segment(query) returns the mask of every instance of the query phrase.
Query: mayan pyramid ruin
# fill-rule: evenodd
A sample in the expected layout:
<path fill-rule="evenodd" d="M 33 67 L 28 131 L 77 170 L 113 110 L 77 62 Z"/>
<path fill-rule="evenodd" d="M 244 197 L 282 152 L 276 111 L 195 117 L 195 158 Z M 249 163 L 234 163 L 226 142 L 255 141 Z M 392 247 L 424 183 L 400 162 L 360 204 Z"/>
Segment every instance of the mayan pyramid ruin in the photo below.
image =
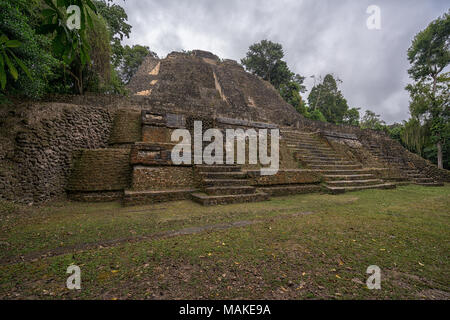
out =
<path fill-rule="evenodd" d="M 0 192 L 3 199 L 27 202 L 39 202 L 66 195 L 72 200 L 85 201 L 100 201 L 121 200 L 125 206 L 183 199 L 190 199 L 204 205 L 209 205 L 266 200 L 281 195 L 316 192 L 339 193 L 356 190 L 378 188 L 391 189 L 400 184 L 414 183 L 429 186 L 437 186 L 450 180 L 450 174 L 407 150 L 383 133 L 351 126 L 341 126 L 306 119 L 282 99 L 272 85 L 258 77 L 247 72 L 235 61 L 221 59 L 209 52 L 197 50 L 190 53 L 172 53 L 162 60 L 148 56 L 129 84 L 130 97 L 88 96 L 70 97 L 63 102 L 53 101 L 39 103 L 32 109 L 22 108 L 9 117 L 22 117 L 13 141 L 2 150 L 2 159 L 9 167 L 0 174 Z M 238 165 L 173 164 L 171 151 L 175 144 L 171 139 L 173 131 L 181 128 L 192 131 L 195 121 L 202 121 L 204 130 L 215 127 L 221 130 L 241 128 L 280 129 L 279 170 L 275 175 L 260 175 L 261 163 Z"/>

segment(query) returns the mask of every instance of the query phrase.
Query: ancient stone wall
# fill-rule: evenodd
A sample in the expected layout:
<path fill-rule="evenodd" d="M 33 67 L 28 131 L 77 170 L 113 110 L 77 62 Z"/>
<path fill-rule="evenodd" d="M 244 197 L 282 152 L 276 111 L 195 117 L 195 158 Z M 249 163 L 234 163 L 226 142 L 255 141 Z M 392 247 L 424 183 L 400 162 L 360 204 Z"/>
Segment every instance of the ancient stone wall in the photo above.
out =
<path fill-rule="evenodd" d="M 151 167 L 136 166 L 133 168 L 132 181 L 132 189 L 136 191 L 143 190 L 166 190 L 189 189 L 194 189 L 193 167 L 179 166 Z"/>
<path fill-rule="evenodd" d="M 123 190 L 129 186 L 131 169 L 130 162 L 130 149 L 100 149 L 90 150 L 84 149 L 74 153 L 72 170 L 66 188 L 69 192 L 72 191 L 93 192 L 100 191 L 119 191 Z"/>
<path fill-rule="evenodd" d="M 259 170 L 254 171 L 250 170 L 247 173 L 251 180 L 251 184 L 256 186 L 275 185 L 298 184 L 316 184 L 321 182 L 322 176 L 317 171 L 300 169 L 289 169 L 283 170 L 283 169 L 278 171 L 275 175 L 261 175 Z"/>
<path fill-rule="evenodd" d="M 107 145 L 113 120 L 114 109 L 98 107 L 56 103 L 34 103 L 16 107 L 14 112 L 15 116 L 10 116 L 4 119 L 4 124 L 17 122 L 14 128 L 10 128 L 8 132 L 2 132 L 3 137 L 6 141 L 2 150 L 0 176 L 0 198 L 25 203 L 41 202 L 56 197 L 64 195 L 72 160 L 72 155 L 74 151 L 85 148 L 92 149 L 106 147 Z"/>
<path fill-rule="evenodd" d="M 113 125 L 109 140 L 109 145 L 119 147 L 124 145 L 126 146 L 136 142 L 141 141 L 142 132 L 141 127 L 141 111 L 133 109 L 121 109 L 116 112 L 114 119 Z"/>
<path fill-rule="evenodd" d="M 27 203 L 44 201 L 64 194 L 65 188 L 73 188 L 67 184 L 74 151 L 83 149 L 123 148 L 122 161 L 133 144 L 135 154 L 156 155 L 151 157 L 154 166 L 167 166 L 167 146 L 157 150 L 148 150 L 137 145 L 136 141 L 169 143 L 171 131 L 179 126 L 177 121 L 184 118 L 185 128 L 192 130 L 194 120 L 203 120 L 203 130 L 214 127 L 223 128 L 234 128 L 260 125 L 268 127 L 296 127 L 303 131 L 329 133 L 339 133 L 339 137 L 327 136 L 332 146 L 352 159 L 370 167 L 386 166 L 373 158 L 369 151 L 370 145 L 376 144 L 387 154 L 413 166 L 439 181 L 450 181 L 450 173 L 446 170 L 441 170 L 427 161 L 411 153 L 382 133 L 350 126 L 342 126 L 310 120 L 303 117 L 281 98 L 273 86 L 257 77 L 248 73 L 236 61 L 226 60 L 222 61 L 214 55 L 204 51 L 195 51 L 190 55 L 179 53 L 172 53 L 165 59 L 148 58 L 131 81 L 129 88 L 132 94 L 126 97 L 110 95 L 56 96 L 48 97 L 48 102 L 26 104 L 22 106 L 15 105 L 9 108 L 0 108 L 0 199 L 14 200 Z M 172 114 L 173 119 L 164 119 L 164 125 L 142 123 L 141 110 L 147 110 L 154 114 Z M 282 144 L 281 149 L 282 169 L 298 169 Z M 101 194 L 114 199 L 119 191 L 103 186 L 97 188 L 98 195 L 88 195 L 93 199 Z M 108 177 L 103 177 L 105 183 L 121 188 L 125 183 L 111 180 L 121 170 L 125 170 L 124 161 L 120 170 Z M 116 163 L 103 162 L 107 172 Z M 131 158 L 138 162 L 138 157 L 131 152 Z M 87 194 L 77 196 L 87 199 Z M 166 125 L 173 120 L 174 126 Z"/>

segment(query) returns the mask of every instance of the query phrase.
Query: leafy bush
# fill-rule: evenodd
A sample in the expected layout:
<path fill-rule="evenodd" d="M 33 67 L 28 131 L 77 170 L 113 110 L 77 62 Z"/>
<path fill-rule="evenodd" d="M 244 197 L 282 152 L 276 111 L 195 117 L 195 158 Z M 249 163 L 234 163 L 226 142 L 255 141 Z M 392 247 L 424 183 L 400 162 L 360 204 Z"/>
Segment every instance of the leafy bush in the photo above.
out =
<path fill-rule="evenodd" d="M 6 87 L 6 93 L 22 95 L 32 98 L 39 98 L 45 93 L 49 80 L 55 76 L 53 70 L 58 66 L 58 61 L 49 53 L 50 41 L 48 37 L 36 34 L 36 24 L 39 19 L 38 14 L 41 3 L 37 0 L 0 0 L 0 33 L 5 35 L 10 39 L 19 40 L 22 44 L 20 47 L 14 48 L 14 53 L 24 64 L 30 71 L 32 79 L 28 78 L 22 69 L 18 69 L 19 76 L 16 82 L 11 75 L 7 75 L 8 79 Z"/>

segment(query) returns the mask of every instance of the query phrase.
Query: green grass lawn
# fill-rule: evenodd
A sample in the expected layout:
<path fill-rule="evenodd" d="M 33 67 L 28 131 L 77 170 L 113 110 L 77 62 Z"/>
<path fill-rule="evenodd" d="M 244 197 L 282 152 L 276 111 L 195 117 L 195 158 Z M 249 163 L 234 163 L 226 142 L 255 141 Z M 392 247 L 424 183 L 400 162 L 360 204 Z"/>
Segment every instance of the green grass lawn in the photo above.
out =
<path fill-rule="evenodd" d="M 206 207 L 187 201 L 124 208 L 118 203 L 94 204 L 68 202 L 54 203 L 37 208 L 2 206 L 0 217 L 0 299 L 229 299 L 233 298 L 250 299 L 450 299 L 450 186 L 431 188 L 410 185 L 392 190 L 369 190 L 340 195 L 314 194 L 275 198 L 267 202 L 210 207 Z M 66 288 L 67 269 L 72 263 L 81 267 L 82 289 L 74 292 Z M 371 265 L 379 265 L 382 273 L 381 290 L 369 290 L 366 286 L 366 268 Z"/>

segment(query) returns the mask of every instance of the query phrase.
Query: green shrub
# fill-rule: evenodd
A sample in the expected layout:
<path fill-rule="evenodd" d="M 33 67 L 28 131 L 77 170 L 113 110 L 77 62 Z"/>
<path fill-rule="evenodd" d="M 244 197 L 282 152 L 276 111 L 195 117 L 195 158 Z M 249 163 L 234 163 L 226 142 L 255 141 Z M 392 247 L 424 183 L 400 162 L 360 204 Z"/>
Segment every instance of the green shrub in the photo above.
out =
<path fill-rule="evenodd" d="M 31 73 L 33 79 L 29 79 L 25 74 L 23 70 L 18 69 L 19 74 L 19 78 L 16 82 L 9 74 L 5 92 L 9 94 L 22 95 L 33 98 L 39 98 L 45 93 L 49 80 L 55 76 L 53 71 L 58 67 L 58 61 L 49 53 L 50 41 L 48 37 L 36 34 L 35 27 L 39 20 L 39 13 L 40 1 L 36 0 L 0 0 L 0 33 L 5 35 L 10 39 L 18 40 L 23 44 L 19 47 L 14 49 L 14 54 L 24 63 Z"/>

